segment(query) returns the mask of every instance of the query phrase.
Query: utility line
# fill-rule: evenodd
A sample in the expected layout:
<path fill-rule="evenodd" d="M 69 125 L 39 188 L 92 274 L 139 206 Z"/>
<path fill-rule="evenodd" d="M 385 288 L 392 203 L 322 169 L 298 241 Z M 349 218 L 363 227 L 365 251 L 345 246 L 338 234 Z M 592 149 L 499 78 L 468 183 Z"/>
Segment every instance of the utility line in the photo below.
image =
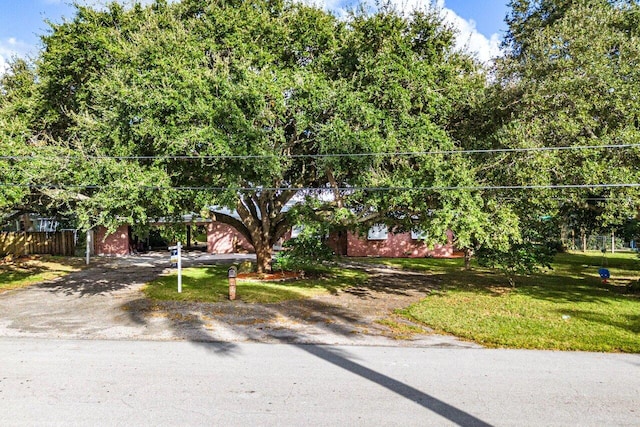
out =
<path fill-rule="evenodd" d="M 363 191 L 379 192 L 408 191 L 478 191 L 501 190 L 533 190 L 556 189 L 585 189 L 608 188 L 640 188 L 640 183 L 609 183 L 605 184 L 573 184 L 527 185 L 479 186 L 439 186 L 417 187 L 326 187 L 319 188 L 315 187 L 221 187 L 199 186 L 135 186 L 139 189 L 158 191 L 233 191 L 252 192 L 271 191 L 275 192 L 282 191 L 295 191 L 312 192 L 323 191 L 327 192 L 338 191 L 346 192 Z M 48 185 L 34 184 L 0 183 L 0 187 L 8 187 L 53 190 L 80 189 L 127 188 L 124 186 L 120 187 L 115 185 L 92 185 L 54 184 Z"/>
<path fill-rule="evenodd" d="M 640 143 L 634 144 L 615 144 L 575 146 L 541 147 L 517 148 L 474 149 L 464 150 L 444 150 L 372 153 L 344 153 L 322 154 L 293 154 L 289 155 L 277 154 L 251 155 L 170 155 L 138 156 L 114 156 L 90 155 L 86 156 L 78 155 L 44 155 L 40 154 L 28 155 L 6 155 L 0 156 L 0 160 L 23 160 L 46 159 L 73 159 L 77 158 L 91 160 L 219 160 L 231 160 L 289 158 L 324 158 L 375 157 L 412 156 L 463 154 L 479 154 L 502 153 L 563 151 L 602 149 L 640 148 Z"/>

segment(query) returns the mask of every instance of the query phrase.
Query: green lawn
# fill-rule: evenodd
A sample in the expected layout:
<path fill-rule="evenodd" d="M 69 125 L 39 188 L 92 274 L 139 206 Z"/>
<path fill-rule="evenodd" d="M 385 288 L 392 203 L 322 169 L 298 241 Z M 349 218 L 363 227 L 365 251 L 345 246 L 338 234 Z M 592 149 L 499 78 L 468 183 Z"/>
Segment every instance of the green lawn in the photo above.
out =
<path fill-rule="evenodd" d="M 250 303 L 273 303 L 287 300 L 307 298 L 317 295 L 336 293 L 338 289 L 361 284 L 367 279 L 366 274 L 355 270 L 337 269 L 327 269 L 323 274 L 313 278 L 274 282 L 247 280 L 237 279 L 236 299 L 242 301 Z M 162 277 L 146 285 L 144 291 L 149 298 L 161 300 L 216 302 L 228 300 L 228 280 L 227 276 L 228 266 L 210 266 L 208 267 L 188 268 L 183 270 L 183 278 L 182 293 L 177 293 L 177 272 Z"/>
<path fill-rule="evenodd" d="M 35 257 L 9 262 L 4 262 L 0 263 L 0 291 L 24 287 L 63 276 L 73 271 L 78 271 L 82 265 L 82 260 L 79 258 L 61 257 L 41 256 L 33 256 Z"/>
<path fill-rule="evenodd" d="M 358 259 L 357 261 L 375 263 L 426 272 L 437 288 L 429 297 L 399 312 L 408 319 L 421 323 L 443 333 L 447 333 L 491 347 L 622 352 L 640 352 L 640 296 L 625 293 L 625 286 L 640 277 L 640 260 L 634 253 L 607 255 L 607 263 L 612 275 L 611 283 L 603 284 L 597 273 L 603 261 L 600 253 L 594 252 L 589 254 L 558 254 L 551 271 L 518 278 L 516 288 L 511 288 L 506 278 L 498 273 L 475 266 L 472 271 L 464 271 L 462 259 Z M 351 286 L 363 286 L 367 275 L 358 270 L 328 269 L 320 277 L 286 282 L 263 282 L 238 280 L 237 294 L 239 300 L 252 303 L 265 303 L 310 297 L 314 295 L 334 293 L 339 289 Z M 227 300 L 228 291 L 227 266 L 184 269 L 183 274 L 183 294 L 177 294 L 177 279 L 175 273 L 162 277 L 148 285 L 144 291 L 149 297 L 164 300 L 181 300 L 215 302 Z"/>
<path fill-rule="evenodd" d="M 492 347 L 620 352 L 640 352 L 640 296 L 625 294 L 625 285 L 640 278 L 640 260 L 635 253 L 608 254 L 606 259 L 612 278 L 609 284 L 602 284 L 597 271 L 603 263 L 602 254 L 594 252 L 589 254 L 558 254 L 551 271 L 519 278 L 516 289 L 509 287 L 504 277 L 492 271 L 475 267 L 473 271 L 464 271 L 461 260 L 419 259 L 370 259 L 362 261 L 426 271 L 439 280 L 441 287 L 430 296 L 400 312 L 405 317 L 422 323 L 438 331 L 451 334 Z"/>

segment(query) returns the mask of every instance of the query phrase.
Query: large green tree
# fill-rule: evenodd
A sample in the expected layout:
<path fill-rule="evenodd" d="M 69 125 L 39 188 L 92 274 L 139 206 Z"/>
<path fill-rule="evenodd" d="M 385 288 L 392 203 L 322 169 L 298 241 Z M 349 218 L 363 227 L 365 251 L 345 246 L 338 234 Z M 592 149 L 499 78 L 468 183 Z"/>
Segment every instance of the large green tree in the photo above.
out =
<path fill-rule="evenodd" d="M 32 107 L 30 101 L 33 97 L 33 89 L 35 85 L 35 74 L 24 60 L 14 61 L 9 70 L 0 78 L 0 151 L 5 157 L 20 154 L 20 148 L 25 145 L 19 141 L 24 141 L 24 136 L 30 134 L 28 123 Z M 8 185 L 14 183 L 19 183 L 22 177 L 18 170 L 12 167 L 13 163 L 10 158 L 0 159 L 0 170 L 3 174 L 4 183 L 0 188 L 0 220 L 15 212 L 28 192 L 25 188 Z"/>
<path fill-rule="evenodd" d="M 518 206 L 519 216 L 529 224 L 540 223 L 540 218 L 557 215 L 561 223 L 575 222 L 576 218 L 592 218 L 578 225 L 585 229 L 620 223 L 636 213 L 639 194 L 636 188 L 614 187 L 610 184 L 636 184 L 640 182 L 640 149 L 620 147 L 629 144 L 637 144 L 639 140 L 640 78 L 640 8 L 637 1 L 581 0 L 514 0 L 509 3 L 512 10 L 507 19 L 509 27 L 504 43 L 505 55 L 496 62 L 494 84 L 489 88 L 483 105 L 485 113 L 476 138 L 471 140 L 473 148 L 502 148 L 529 149 L 533 151 L 477 156 L 478 160 L 491 167 L 484 168 L 483 179 L 497 185 L 583 186 L 585 188 L 521 190 L 501 194 Z M 549 147 L 572 147 L 556 151 L 542 150 Z M 585 147 L 604 145 L 614 148 L 581 149 Z"/>
<path fill-rule="evenodd" d="M 465 159 L 449 159 L 443 154 L 412 156 L 383 154 L 456 149 L 449 133 L 452 113 L 479 81 L 473 61 L 453 51 L 453 35 L 432 12 L 404 16 L 385 6 L 373 14 L 357 11 L 345 22 L 321 10 L 298 3 L 270 1 L 237 2 L 185 0 L 177 4 L 158 1 L 151 6 L 126 9 L 114 4 L 102 11 L 79 6 L 74 20 L 52 26 L 52 32 L 43 38 L 44 50 L 38 61 L 39 93 L 37 131 L 47 136 L 46 145 L 67 151 L 72 173 L 63 175 L 56 169 L 45 179 L 50 186 L 58 185 L 85 224 L 146 223 L 149 217 L 202 210 L 214 205 L 237 211 L 239 218 L 216 211 L 215 219 L 232 225 L 255 246 L 260 270 L 269 270 L 272 245 L 292 226 L 292 218 L 285 208 L 296 196 L 310 195 L 312 189 L 332 192 L 329 202 L 308 201 L 316 214 L 346 226 L 389 220 L 420 222 L 443 233 L 457 208 L 451 194 L 427 188 L 455 186 L 458 181 L 473 179 Z M 391 187 L 408 189 L 403 191 L 377 191 Z M 464 202 L 479 202 L 470 196 Z"/>

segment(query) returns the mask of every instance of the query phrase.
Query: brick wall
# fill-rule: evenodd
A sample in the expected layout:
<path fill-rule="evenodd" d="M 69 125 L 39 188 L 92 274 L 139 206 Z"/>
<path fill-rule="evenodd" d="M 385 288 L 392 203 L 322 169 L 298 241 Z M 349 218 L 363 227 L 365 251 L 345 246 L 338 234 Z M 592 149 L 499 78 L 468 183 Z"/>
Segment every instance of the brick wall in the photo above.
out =
<path fill-rule="evenodd" d="M 370 256 L 399 258 L 406 257 L 410 258 L 417 257 L 433 257 L 444 258 L 453 256 L 452 232 L 447 232 L 448 242 L 446 245 L 435 245 L 435 247 L 428 247 L 424 242 L 417 240 L 411 238 L 411 233 L 400 233 L 396 234 L 389 232 L 386 240 L 367 240 L 367 236 L 360 236 L 355 233 L 348 233 L 347 240 L 347 256 L 362 257 Z"/>
<path fill-rule="evenodd" d="M 245 237 L 234 228 L 232 226 L 218 222 L 214 222 L 207 225 L 207 252 L 217 254 L 224 254 L 240 252 L 254 252 L 255 250 Z"/>
<path fill-rule="evenodd" d="M 94 234 L 95 253 L 99 255 L 120 256 L 129 255 L 129 230 L 127 225 L 121 225 L 114 233 L 107 235 L 107 229 L 103 227 L 98 227 Z"/>

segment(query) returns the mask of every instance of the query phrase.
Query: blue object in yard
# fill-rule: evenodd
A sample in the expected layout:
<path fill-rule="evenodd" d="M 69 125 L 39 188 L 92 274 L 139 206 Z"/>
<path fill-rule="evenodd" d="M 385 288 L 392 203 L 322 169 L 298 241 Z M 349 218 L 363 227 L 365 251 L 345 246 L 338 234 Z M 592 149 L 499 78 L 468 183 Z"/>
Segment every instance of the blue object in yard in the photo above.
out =
<path fill-rule="evenodd" d="M 602 280 L 605 281 L 610 278 L 610 273 L 608 269 L 604 268 L 600 268 L 598 272 Z"/>

